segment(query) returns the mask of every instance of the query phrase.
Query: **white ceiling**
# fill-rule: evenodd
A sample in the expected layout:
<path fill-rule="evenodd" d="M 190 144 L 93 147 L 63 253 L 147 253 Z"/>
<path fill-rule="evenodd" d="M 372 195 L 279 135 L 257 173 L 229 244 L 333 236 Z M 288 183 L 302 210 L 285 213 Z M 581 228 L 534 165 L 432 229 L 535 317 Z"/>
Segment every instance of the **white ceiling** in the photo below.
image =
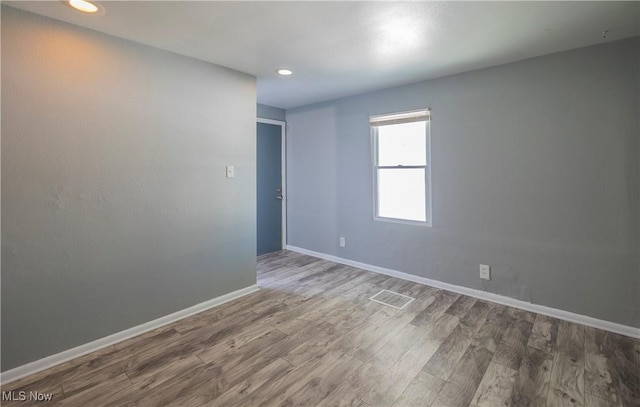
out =
<path fill-rule="evenodd" d="M 284 108 L 288 108 L 368 91 L 516 61 L 531 57 L 640 35 L 640 2 L 360 2 L 350 1 L 319 2 L 115 1 L 99 1 L 105 11 L 102 15 L 87 15 L 76 12 L 61 1 L 27 2 L 5 2 L 8 5 L 231 68 L 258 76 L 258 102 Z M 279 77 L 274 71 L 280 67 L 287 67 L 296 71 L 292 77 Z M 608 29 L 605 40 L 601 34 Z"/>

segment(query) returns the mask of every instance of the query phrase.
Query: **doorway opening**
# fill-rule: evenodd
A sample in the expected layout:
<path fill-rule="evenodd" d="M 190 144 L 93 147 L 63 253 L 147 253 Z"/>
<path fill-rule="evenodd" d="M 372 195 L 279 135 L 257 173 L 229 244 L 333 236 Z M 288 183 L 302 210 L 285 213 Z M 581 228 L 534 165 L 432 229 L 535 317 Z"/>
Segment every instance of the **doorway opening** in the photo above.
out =
<path fill-rule="evenodd" d="M 256 142 L 257 164 L 257 256 L 284 249 L 286 245 L 286 205 L 287 201 L 286 186 L 286 123 L 277 120 L 257 118 L 257 138 Z"/>

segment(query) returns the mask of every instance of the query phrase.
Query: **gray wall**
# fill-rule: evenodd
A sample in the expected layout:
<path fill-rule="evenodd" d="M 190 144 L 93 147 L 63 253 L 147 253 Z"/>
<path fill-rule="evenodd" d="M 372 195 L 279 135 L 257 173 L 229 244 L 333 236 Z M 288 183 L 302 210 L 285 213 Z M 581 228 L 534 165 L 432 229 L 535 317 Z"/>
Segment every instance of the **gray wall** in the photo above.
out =
<path fill-rule="evenodd" d="M 5 7 L 2 11 L 2 237 L 2 371 L 105 336 L 188 307 L 255 283 L 255 129 L 256 107 L 255 78 L 245 74 Z M 225 164 L 236 165 L 236 178 L 225 179 Z"/>
<path fill-rule="evenodd" d="M 276 120 L 285 121 L 286 115 L 286 111 L 280 108 L 262 104 L 257 104 L 257 117 L 262 118 Z"/>
<path fill-rule="evenodd" d="M 639 40 L 635 39 L 575 50 L 343 99 L 287 110 L 288 134 L 288 238 L 291 245 L 523 300 L 640 328 L 639 203 Z M 433 228 L 373 221 L 368 115 L 428 107 L 432 109 Z M 478 276 L 479 263 L 492 265 L 492 282 L 482 282 Z M 347 248 L 339 248 L 338 236 L 346 236 Z"/>

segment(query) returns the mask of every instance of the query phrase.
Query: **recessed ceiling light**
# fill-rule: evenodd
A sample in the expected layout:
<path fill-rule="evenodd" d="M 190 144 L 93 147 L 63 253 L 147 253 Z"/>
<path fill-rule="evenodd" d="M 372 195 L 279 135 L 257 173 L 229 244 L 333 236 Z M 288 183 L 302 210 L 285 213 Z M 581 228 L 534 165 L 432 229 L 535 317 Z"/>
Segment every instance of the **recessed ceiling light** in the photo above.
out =
<path fill-rule="evenodd" d="M 94 13 L 98 12 L 99 8 L 97 5 L 85 0 L 69 0 L 69 5 L 75 9 L 82 12 L 89 13 Z"/>
<path fill-rule="evenodd" d="M 293 74 L 293 71 L 289 69 L 278 69 L 277 72 L 279 75 L 284 76 L 289 76 Z"/>

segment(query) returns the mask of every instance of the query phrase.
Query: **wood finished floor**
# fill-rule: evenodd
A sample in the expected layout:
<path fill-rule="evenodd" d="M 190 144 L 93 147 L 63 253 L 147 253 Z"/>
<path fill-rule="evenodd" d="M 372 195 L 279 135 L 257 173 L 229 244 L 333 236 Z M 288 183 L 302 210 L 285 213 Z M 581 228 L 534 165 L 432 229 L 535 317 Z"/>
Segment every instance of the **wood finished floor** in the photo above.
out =
<path fill-rule="evenodd" d="M 286 251 L 261 256 L 258 261 L 258 292 L 2 387 L 2 391 L 34 391 L 53 394 L 53 402 L 3 402 L 3 406 L 51 405 L 60 406 L 337 406 L 557 406 L 640 406 L 640 341 L 630 338 L 536 314 Z M 397 310 L 367 299 L 384 288 L 417 298 L 405 310 Z"/>

